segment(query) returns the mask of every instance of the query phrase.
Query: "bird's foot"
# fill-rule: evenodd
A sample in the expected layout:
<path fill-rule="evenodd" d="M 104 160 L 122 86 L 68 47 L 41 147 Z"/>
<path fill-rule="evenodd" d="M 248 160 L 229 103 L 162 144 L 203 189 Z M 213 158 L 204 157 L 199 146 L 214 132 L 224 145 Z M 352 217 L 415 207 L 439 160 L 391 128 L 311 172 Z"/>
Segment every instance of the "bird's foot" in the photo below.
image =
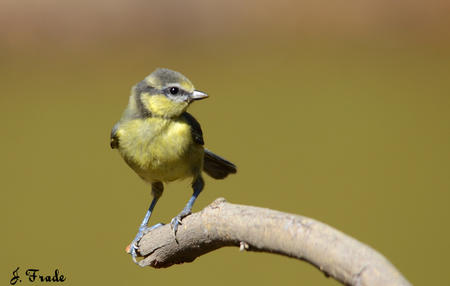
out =
<path fill-rule="evenodd" d="M 182 212 L 172 219 L 170 224 L 173 231 L 175 237 L 176 237 L 176 233 L 178 228 L 178 226 L 182 224 L 182 219 L 190 214 L 192 212 L 183 210 Z"/>
<path fill-rule="evenodd" d="M 137 255 L 138 244 L 142 237 L 146 234 L 152 230 L 157 228 L 163 225 L 161 222 L 150 227 L 140 227 L 138 232 L 135 237 L 131 243 L 129 247 L 128 253 L 131 254 L 133 260 L 137 265 L 138 263 L 136 259 Z"/>

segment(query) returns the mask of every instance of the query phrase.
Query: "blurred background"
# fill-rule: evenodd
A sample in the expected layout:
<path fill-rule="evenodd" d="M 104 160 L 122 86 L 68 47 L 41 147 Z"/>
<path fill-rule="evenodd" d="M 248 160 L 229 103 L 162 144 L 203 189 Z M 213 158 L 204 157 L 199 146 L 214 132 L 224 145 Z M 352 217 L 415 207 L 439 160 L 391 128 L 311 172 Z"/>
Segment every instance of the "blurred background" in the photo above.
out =
<path fill-rule="evenodd" d="M 199 258 L 195 262 L 164 269 L 138 268 L 124 250 L 132 240 L 150 201 L 150 190 L 109 146 L 110 130 L 126 106 L 131 87 L 159 66 L 181 71 L 211 97 L 190 107 L 190 111 L 201 122 L 207 147 L 237 164 L 239 173 L 221 182 L 206 178 L 206 188 L 194 206 L 194 211 L 200 210 L 219 196 L 231 202 L 259 206 L 308 216 L 324 222 L 372 246 L 386 256 L 413 284 L 448 285 L 450 280 L 445 274 L 449 266 L 450 170 L 450 1 L 310 1 L 124 1 L 0 0 L 0 14 L 1 199 L 2 251 L 0 269 L 3 284 L 10 280 L 15 269 L 39 268 L 42 273 L 52 274 L 56 268 L 68 278 L 62 285 L 179 285 L 183 284 L 210 285 L 254 284 L 259 285 L 339 285 L 308 264 L 276 255 L 239 252 L 237 248 L 224 248 Z M 188 180 L 168 185 L 150 223 L 167 222 L 181 210 L 191 194 Z"/>

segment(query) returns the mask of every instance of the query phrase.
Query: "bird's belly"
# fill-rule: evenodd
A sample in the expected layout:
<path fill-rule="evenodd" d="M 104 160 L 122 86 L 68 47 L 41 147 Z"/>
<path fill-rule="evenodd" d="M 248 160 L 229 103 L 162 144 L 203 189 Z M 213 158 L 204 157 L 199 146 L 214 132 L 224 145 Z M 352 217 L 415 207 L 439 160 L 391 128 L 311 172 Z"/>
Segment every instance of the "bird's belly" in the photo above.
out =
<path fill-rule="evenodd" d="M 192 176 L 201 170 L 203 159 L 203 147 L 194 143 L 190 133 L 190 127 L 184 123 L 172 122 L 159 128 L 151 124 L 150 129 L 144 125 L 133 128 L 128 128 L 126 132 L 121 132 L 120 137 L 120 145 L 119 150 L 122 156 L 128 164 L 140 177 L 149 182 L 160 181 L 171 181 Z M 138 132 L 130 132 L 130 130 L 135 130 Z"/>
<path fill-rule="evenodd" d="M 189 148 L 179 156 L 172 156 L 175 150 L 165 150 L 159 146 L 160 149 L 156 152 L 152 152 L 153 156 L 149 156 L 146 165 L 138 164 L 133 161 L 129 164 L 136 172 L 140 177 L 149 182 L 160 181 L 166 182 L 193 176 L 195 173 L 195 164 L 191 158 L 191 154 L 189 154 L 190 148 Z"/>

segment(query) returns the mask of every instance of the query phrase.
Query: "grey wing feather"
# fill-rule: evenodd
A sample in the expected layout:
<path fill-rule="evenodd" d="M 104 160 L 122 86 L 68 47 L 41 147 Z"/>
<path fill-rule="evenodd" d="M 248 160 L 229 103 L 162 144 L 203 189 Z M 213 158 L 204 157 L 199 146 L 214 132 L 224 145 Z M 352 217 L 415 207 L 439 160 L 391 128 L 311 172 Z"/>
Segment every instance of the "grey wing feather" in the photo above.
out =
<path fill-rule="evenodd" d="M 119 139 L 117 133 L 118 125 L 120 124 L 116 123 L 113 127 L 111 131 L 110 140 L 110 145 L 112 149 L 115 149 L 119 147 Z"/>
<path fill-rule="evenodd" d="M 237 168 L 234 164 L 218 155 L 215 154 L 207 149 L 205 149 L 204 156 L 204 165 L 203 167 L 205 172 L 210 176 L 215 179 L 223 179 L 230 174 L 234 174 L 237 172 Z"/>
<path fill-rule="evenodd" d="M 229 175 L 237 172 L 237 169 L 235 165 L 227 160 L 217 155 L 205 148 L 204 151 L 204 164 L 203 169 L 207 174 L 213 178 L 218 179 L 223 179 Z M 191 134 L 194 142 L 200 145 L 204 145 L 203 135 L 202 132 L 201 127 L 197 120 L 193 116 L 187 112 L 183 112 L 182 116 L 187 122 L 191 128 Z"/>
<path fill-rule="evenodd" d="M 194 142 L 200 145 L 204 145 L 203 135 L 202 132 L 201 127 L 199 123 L 192 115 L 187 112 L 184 112 L 181 116 L 185 119 L 190 126 L 191 128 L 191 134 Z"/>

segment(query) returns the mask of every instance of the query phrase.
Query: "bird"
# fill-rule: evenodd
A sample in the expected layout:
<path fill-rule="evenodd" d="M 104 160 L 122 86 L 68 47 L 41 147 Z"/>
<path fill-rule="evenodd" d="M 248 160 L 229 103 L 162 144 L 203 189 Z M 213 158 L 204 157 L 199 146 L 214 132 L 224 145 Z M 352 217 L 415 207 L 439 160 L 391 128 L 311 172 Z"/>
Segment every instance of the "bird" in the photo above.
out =
<path fill-rule="evenodd" d="M 182 219 L 190 214 L 195 201 L 203 189 L 205 184 L 202 174 L 204 172 L 214 179 L 224 179 L 230 174 L 234 174 L 238 171 L 236 165 L 205 148 L 202 130 L 198 121 L 186 110 L 192 102 L 208 98 L 207 94 L 195 89 L 191 81 L 179 72 L 164 68 L 158 68 L 132 88 L 127 106 L 120 119 L 112 128 L 110 138 L 110 145 L 112 149 L 116 149 L 127 164 L 135 171 L 137 175 L 151 186 L 152 199 L 149 207 L 135 237 L 131 243 L 128 251 L 136 264 L 138 244 L 141 238 L 151 230 L 162 225 L 161 223 L 148 228 L 148 223 L 157 201 L 162 196 L 165 184 L 176 180 L 192 178 L 192 195 L 180 213 L 171 220 L 170 225 L 176 240 L 177 227 L 182 223 Z"/>

